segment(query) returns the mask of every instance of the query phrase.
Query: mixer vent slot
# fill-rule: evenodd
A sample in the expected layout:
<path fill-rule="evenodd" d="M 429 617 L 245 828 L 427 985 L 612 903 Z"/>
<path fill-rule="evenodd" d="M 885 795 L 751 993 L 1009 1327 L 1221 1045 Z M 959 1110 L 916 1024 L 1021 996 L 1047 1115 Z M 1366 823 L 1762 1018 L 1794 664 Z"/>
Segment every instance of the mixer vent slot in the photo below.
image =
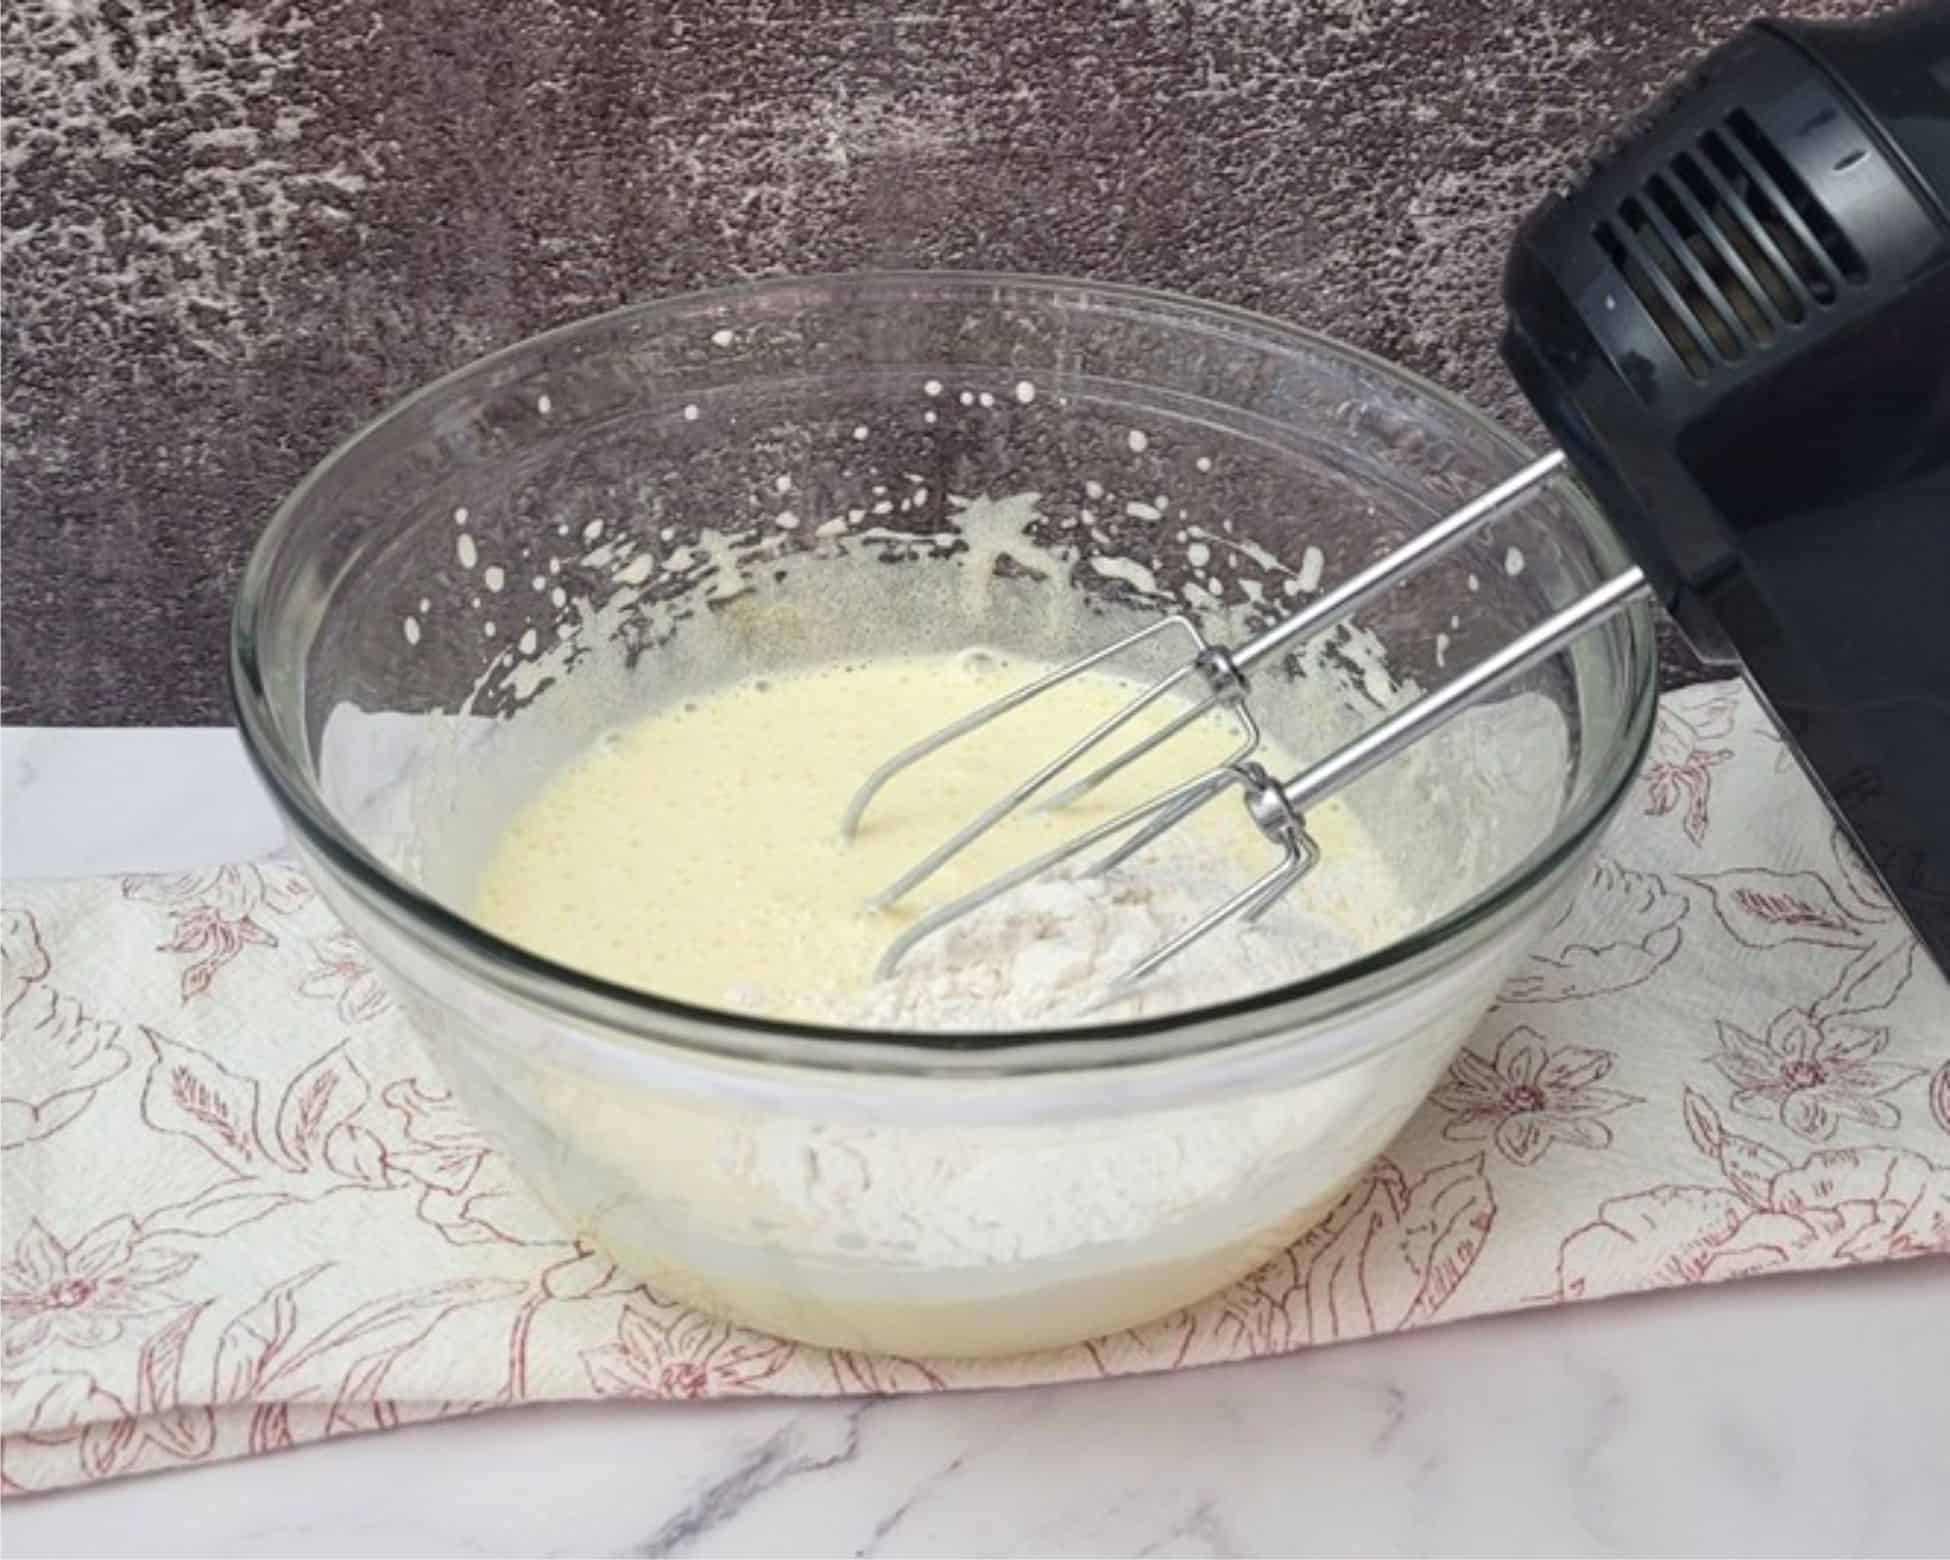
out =
<path fill-rule="evenodd" d="M 1738 109 L 1728 116 L 1728 127 L 1758 164 L 1807 234 L 1818 246 L 1825 261 L 1852 285 L 1863 285 L 1868 279 L 1867 269 L 1860 255 L 1829 212 L 1816 199 L 1801 178 L 1749 114 Z"/>
<path fill-rule="evenodd" d="M 1737 109 L 1664 168 L 1619 203 L 1613 218 L 1596 224 L 1593 237 L 1693 377 L 1703 381 L 1718 363 L 1732 364 L 1772 342 L 1782 330 L 1837 302 L 1845 285 L 1863 285 L 1869 276 L 1861 256 L 1751 115 Z"/>
<path fill-rule="evenodd" d="M 1695 250 L 1720 284 L 1731 305 L 1760 343 L 1768 342 L 1784 325 L 1800 323 L 1808 313 L 1788 260 L 1757 219 L 1729 204 L 1731 193 L 1692 153 L 1682 153 L 1673 163 L 1675 197 L 1684 203 L 1696 226 Z"/>
<path fill-rule="evenodd" d="M 1715 355 L 1730 361 L 1739 354 L 1727 342 L 1725 321 L 1706 302 L 1679 256 L 1678 249 L 1654 223 L 1643 202 L 1630 197 L 1619 206 L 1618 222 L 1599 222 L 1593 236 L 1695 380 L 1705 380 Z"/>

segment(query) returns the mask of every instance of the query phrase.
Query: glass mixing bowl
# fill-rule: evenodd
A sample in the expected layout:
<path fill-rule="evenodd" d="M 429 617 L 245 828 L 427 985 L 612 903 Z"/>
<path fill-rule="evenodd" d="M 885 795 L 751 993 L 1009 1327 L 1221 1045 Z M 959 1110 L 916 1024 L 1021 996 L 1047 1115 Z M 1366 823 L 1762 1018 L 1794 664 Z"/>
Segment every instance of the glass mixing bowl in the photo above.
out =
<path fill-rule="evenodd" d="M 901 274 L 768 282 L 632 308 L 549 333 L 448 376 L 374 422 L 327 459 L 279 511 L 249 562 L 235 614 L 231 670 L 243 733 L 321 893 L 384 968 L 453 1091 L 560 1219 L 658 1290 L 753 1327 L 820 1344 L 907 1354 L 984 1355 L 1062 1344 L 1158 1318 L 1254 1269 L 1317 1218 L 1416 1110 L 1539 927 L 1560 907 L 1643 756 L 1654 709 L 1654 635 L 1647 610 L 1627 611 L 1417 753 L 1358 782 L 1346 800 L 1386 847 L 1418 921 L 1391 945 L 1317 978 L 1167 1017 L 1065 1030 L 952 1037 L 815 1028 L 687 1005 L 599 980 L 506 943 L 469 919 L 474 872 L 512 807 L 609 724 L 691 690 L 767 668 L 985 642 L 1055 660 L 1170 607 L 1229 634 L 1309 598 L 1523 463 L 1521 446 L 1458 400 L 1382 361 L 1266 319 L 1123 287 L 1005 276 Z M 1586 498 L 1562 482 L 1256 685 L 1277 735 L 1281 685 L 1327 685 L 1351 732 L 1626 565 L 1619 545 Z M 969 530 L 970 499 L 1013 513 L 1013 545 Z M 821 583 L 872 567 L 885 588 L 836 596 Z"/>

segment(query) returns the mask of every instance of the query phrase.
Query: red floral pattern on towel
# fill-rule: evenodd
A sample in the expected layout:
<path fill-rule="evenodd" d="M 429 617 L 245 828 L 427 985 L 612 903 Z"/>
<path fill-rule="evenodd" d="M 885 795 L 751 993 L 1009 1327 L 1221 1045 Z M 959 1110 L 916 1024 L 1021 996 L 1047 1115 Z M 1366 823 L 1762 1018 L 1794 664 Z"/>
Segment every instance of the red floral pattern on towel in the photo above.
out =
<path fill-rule="evenodd" d="M 1453 1115 L 1441 1130 L 1444 1138 L 1466 1142 L 1490 1139 L 1503 1157 L 1519 1167 L 1536 1164 L 1554 1143 L 1591 1150 L 1610 1148 L 1613 1130 L 1601 1118 L 1641 1101 L 1632 1095 L 1597 1086 L 1613 1069 L 1615 1058 L 1609 1053 L 1571 1045 L 1553 1051 L 1541 1035 L 1526 1026 L 1505 1034 L 1489 1060 L 1467 1046 L 1458 1054 L 1447 1080 L 1431 1097 L 1432 1105 Z"/>

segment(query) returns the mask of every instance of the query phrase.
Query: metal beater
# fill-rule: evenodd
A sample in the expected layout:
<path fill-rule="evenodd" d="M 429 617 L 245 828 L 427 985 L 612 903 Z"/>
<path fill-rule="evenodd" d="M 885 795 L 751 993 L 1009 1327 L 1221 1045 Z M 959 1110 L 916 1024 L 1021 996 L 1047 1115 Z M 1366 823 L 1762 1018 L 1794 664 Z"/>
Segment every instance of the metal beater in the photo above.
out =
<path fill-rule="evenodd" d="M 1237 648 L 1210 645 L 1187 617 L 1170 616 L 999 699 L 886 761 L 853 798 L 842 824 L 850 837 L 886 781 L 954 741 L 1157 635 L 1185 634 L 1191 655 L 931 852 L 876 899 L 896 902 L 983 834 L 1049 789 L 1160 700 L 1190 696 L 1186 708 L 1041 803 L 1072 801 L 1215 710 L 1237 717 L 1241 743 L 1224 762 L 925 914 L 891 944 L 879 967 L 887 975 L 918 942 L 1028 880 L 1105 845 L 1096 873 L 1121 865 L 1218 797 L 1234 789 L 1278 856 L 1276 865 L 1124 972 L 1115 986 L 1132 985 L 1235 917 L 1257 918 L 1302 880 L 1320 857 L 1304 821 L 1311 808 L 1641 597 L 1655 593 L 1695 643 L 1742 665 L 1929 949 L 1950 966 L 1950 589 L 1950 2 L 1938 0 L 1857 24 L 1755 23 L 1713 53 L 1565 196 L 1548 201 L 1520 226 L 1504 275 L 1504 359 L 1560 446 L 1306 607 Z M 1247 704 L 1247 675 L 1270 656 L 1334 625 L 1571 467 L 1595 493 L 1637 563 L 1333 753 L 1281 782 L 1252 759 L 1261 737 Z"/>
<path fill-rule="evenodd" d="M 1565 468 L 1566 457 L 1556 451 L 1535 461 L 1310 604 L 1234 649 L 1209 643 L 1189 617 L 1165 617 L 1001 697 L 889 758 L 854 794 L 842 820 L 843 837 L 853 837 L 878 792 L 895 776 L 987 724 L 1159 635 L 1183 633 L 1193 654 L 1010 791 L 873 898 L 876 909 L 899 901 L 989 830 L 1043 793 L 1147 710 L 1178 693 L 1187 706 L 1158 730 L 1129 745 L 1042 803 L 1051 810 L 1076 800 L 1215 711 L 1230 710 L 1241 724 L 1241 744 L 1226 760 L 921 916 L 890 945 L 876 971 L 884 978 L 917 943 L 1010 890 L 1104 844 L 1118 841 L 1090 870 L 1101 874 L 1122 865 L 1219 796 L 1237 789 L 1254 824 L 1280 852 L 1275 866 L 1117 977 L 1113 990 L 1134 984 L 1236 916 L 1256 921 L 1294 887 L 1319 860 L 1319 849 L 1305 828 L 1306 811 L 1615 613 L 1650 588 L 1639 569 L 1628 570 L 1546 619 L 1456 679 L 1419 699 L 1358 739 L 1282 782 L 1253 760 L 1262 735 L 1247 702 L 1249 672 L 1269 658 L 1341 623 L 1374 596 L 1444 555 Z"/>

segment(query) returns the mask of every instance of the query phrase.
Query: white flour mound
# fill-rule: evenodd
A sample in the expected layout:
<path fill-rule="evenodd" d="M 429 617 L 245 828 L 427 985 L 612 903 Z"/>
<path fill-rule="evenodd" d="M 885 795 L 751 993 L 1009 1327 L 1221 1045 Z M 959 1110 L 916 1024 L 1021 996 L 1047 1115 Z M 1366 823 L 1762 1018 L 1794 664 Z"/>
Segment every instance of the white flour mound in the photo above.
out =
<path fill-rule="evenodd" d="M 1194 849 L 1157 849 L 1124 870 L 1103 876 L 1055 876 L 1023 885 L 925 939 L 909 952 L 890 977 L 874 983 L 850 1018 L 861 1026 L 882 1029 L 957 1031 L 1039 1028 L 1082 1018 L 1133 1018 L 1209 1004 L 1305 978 L 1351 959 L 1362 950 L 1333 914 L 1339 906 L 1320 904 L 1315 880 L 1302 880 L 1275 909 L 1251 927 L 1238 918 L 1218 928 L 1114 1002 L 1104 1001 L 1114 979 L 1235 894 L 1247 881 L 1226 864 L 1204 860 Z"/>

